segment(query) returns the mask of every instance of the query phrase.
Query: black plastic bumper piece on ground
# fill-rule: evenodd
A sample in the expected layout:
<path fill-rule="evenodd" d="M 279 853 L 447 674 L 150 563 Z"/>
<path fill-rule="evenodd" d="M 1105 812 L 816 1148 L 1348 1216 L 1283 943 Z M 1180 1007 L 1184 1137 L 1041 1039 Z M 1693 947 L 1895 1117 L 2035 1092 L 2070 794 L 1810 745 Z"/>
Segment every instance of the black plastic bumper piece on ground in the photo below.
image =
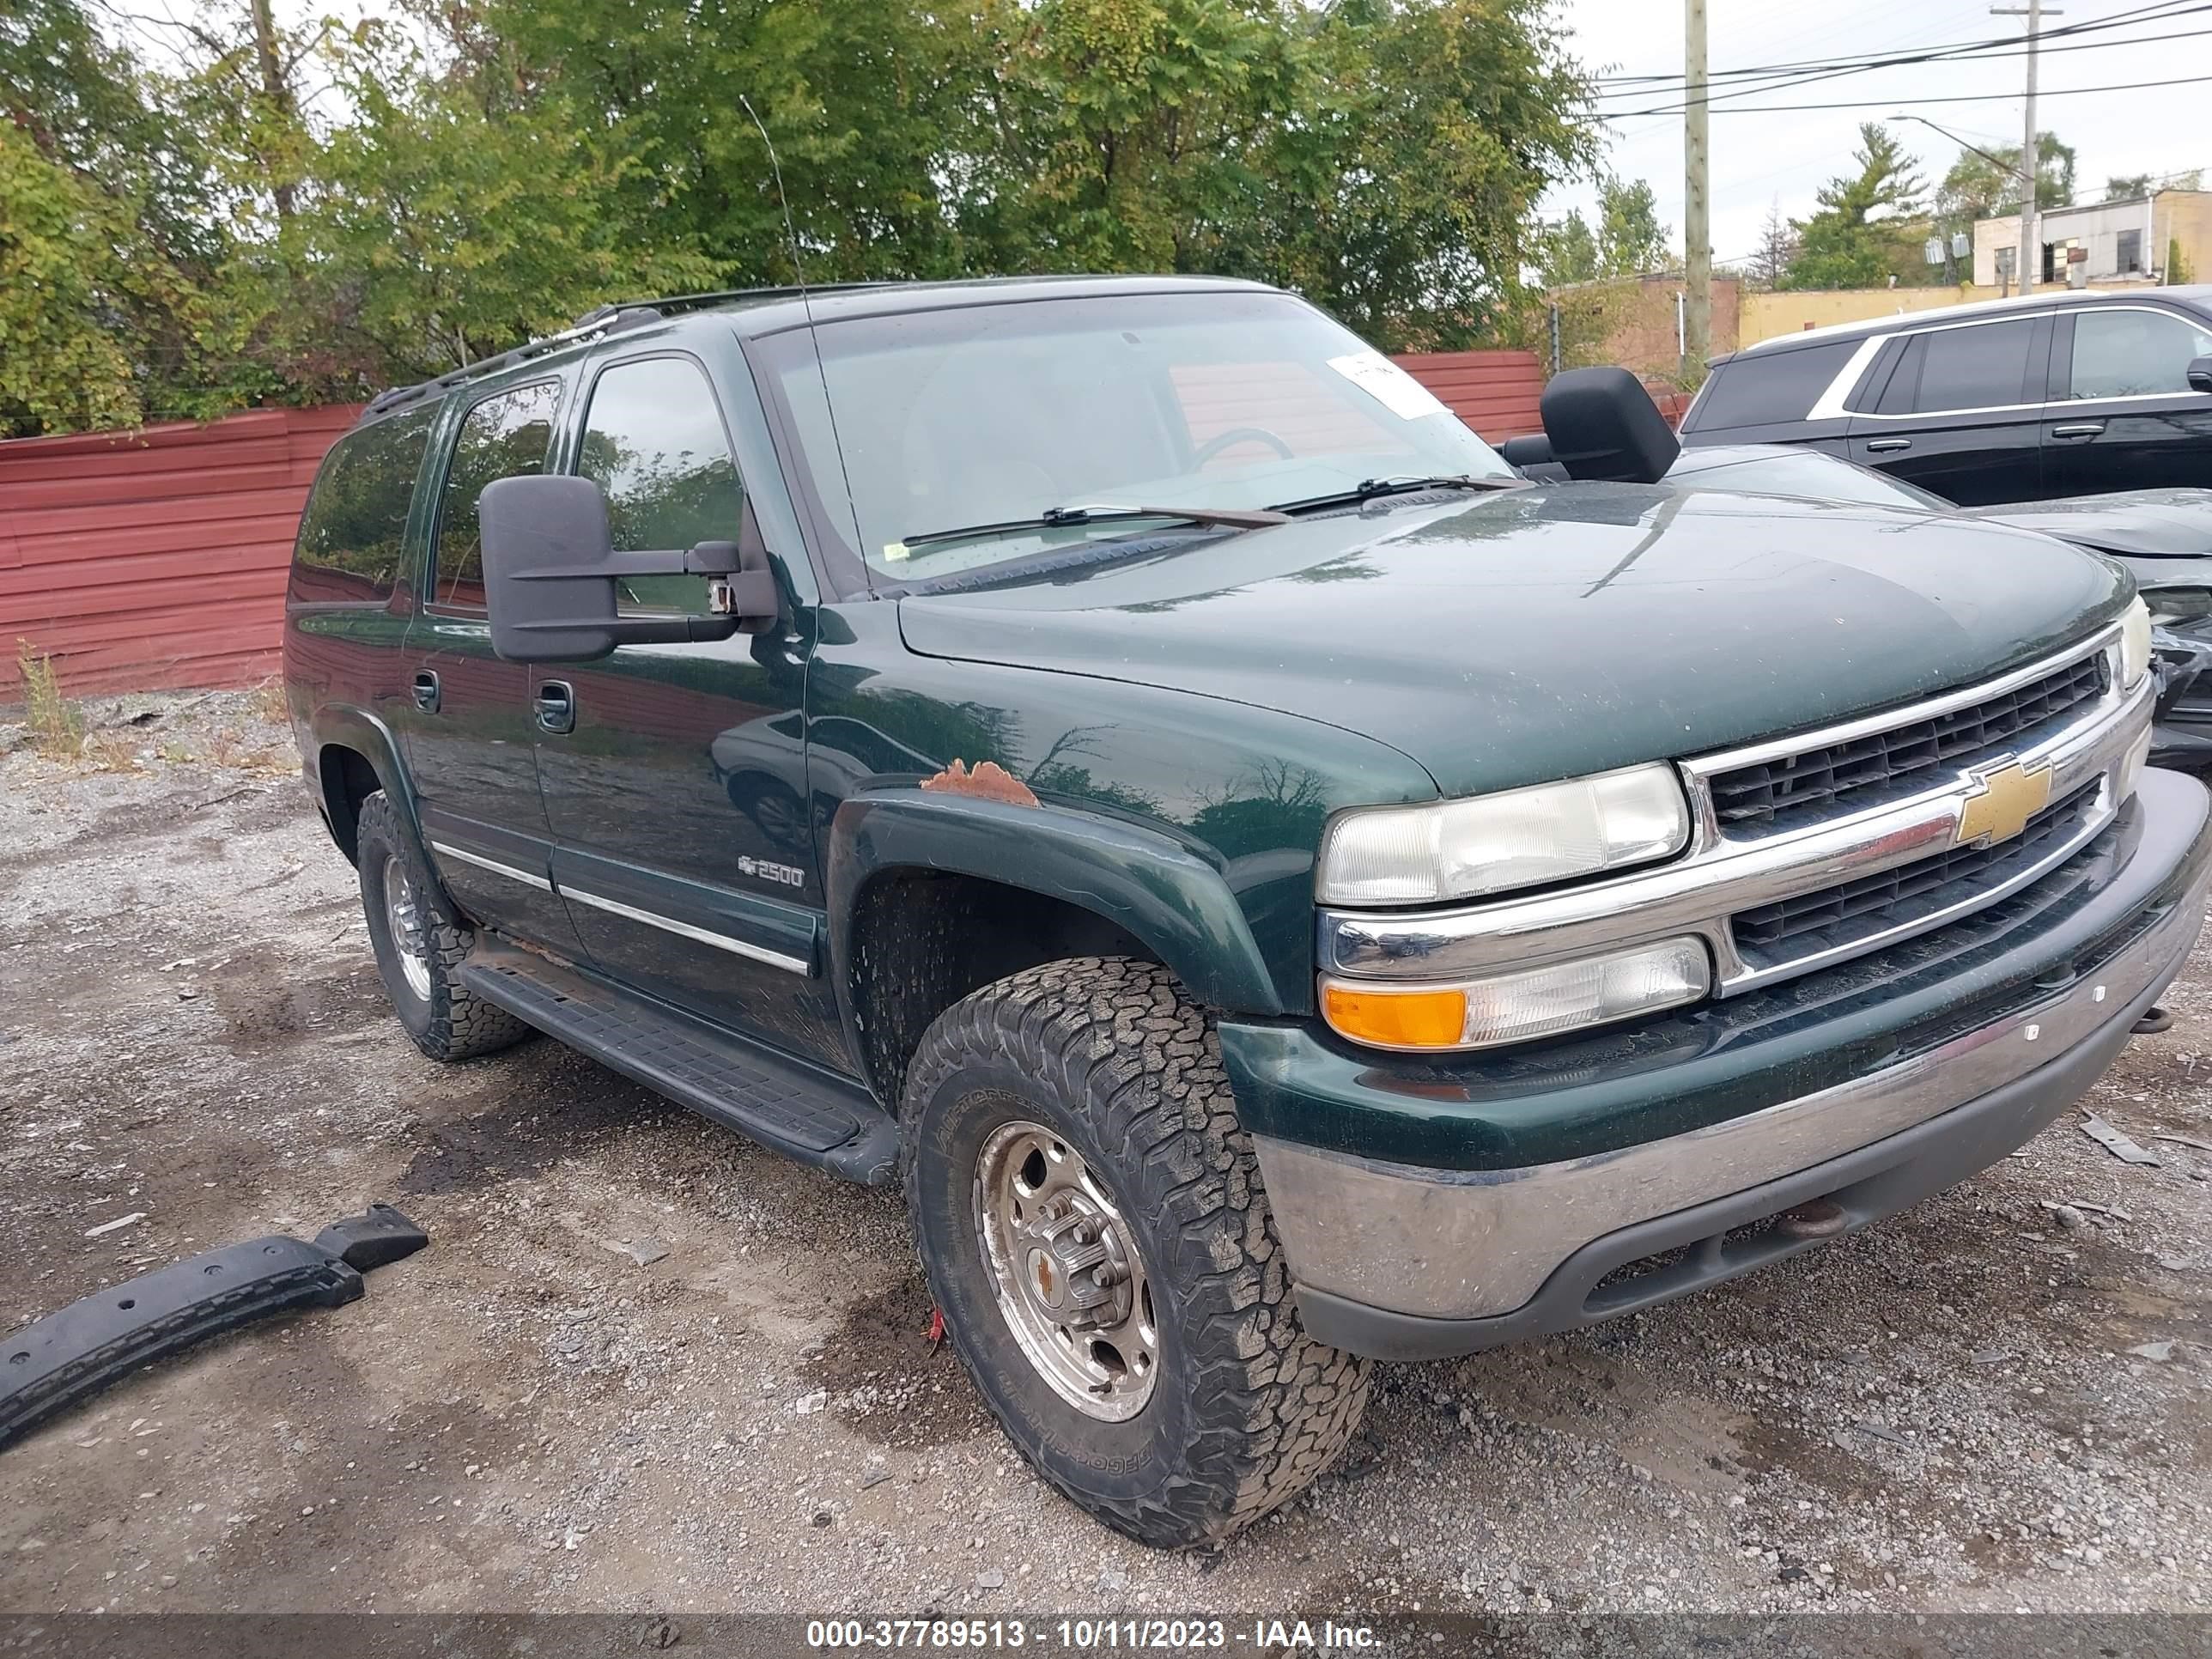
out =
<path fill-rule="evenodd" d="M 857 1083 L 760 1048 L 728 1031 L 577 969 L 560 965 L 532 952 L 480 940 L 460 971 L 467 988 L 562 1042 L 687 1108 L 777 1151 L 867 1185 L 887 1185 L 895 1173 L 898 1143 L 896 1124 Z"/>
<path fill-rule="evenodd" d="M 428 1235 L 396 1209 L 377 1203 L 362 1215 L 336 1221 L 310 1243 L 287 1236 L 271 1236 L 214 1251 L 117 1284 L 27 1325 L 0 1344 L 0 1445 L 4 1445 L 54 1413 L 100 1391 L 139 1366 L 169 1357 L 216 1335 L 273 1314 L 306 1307 L 337 1307 L 359 1298 L 365 1290 L 362 1273 L 395 1261 L 428 1244 Z"/>
<path fill-rule="evenodd" d="M 1774 1226 L 1738 1241 L 1729 1236 L 1810 1200 L 1829 1199 L 1844 1212 L 1843 1231 L 1857 1230 L 1946 1190 L 2002 1159 L 2075 1104 L 2095 1084 L 2182 963 L 2179 957 L 2157 981 L 2066 1054 L 2015 1081 L 1865 1147 L 1759 1186 L 1628 1227 L 1594 1241 L 1563 1261 L 1530 1302 L 1508 1314 L 1465 1320 L 1432 1318 L 1378 1309 L 1323 1291 L 1299 1289 L 1300 1312 L 1309 1333 L 1324 1342 L 1378 1358 L 1406 1360 L 1453 1357 L 1590 1324 L 1660 1304 L 1826 1243 Z M 1612 1285 L 1601 1282 L 1625 1265 L 1686 1246 L 1691 1254 L 1666 1267 Z"/>

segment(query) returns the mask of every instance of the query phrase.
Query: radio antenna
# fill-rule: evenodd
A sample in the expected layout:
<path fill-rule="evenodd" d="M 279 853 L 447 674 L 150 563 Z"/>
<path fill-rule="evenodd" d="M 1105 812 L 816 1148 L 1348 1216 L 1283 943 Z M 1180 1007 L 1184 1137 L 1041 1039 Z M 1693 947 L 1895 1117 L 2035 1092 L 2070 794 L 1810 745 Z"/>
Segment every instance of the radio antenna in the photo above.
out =
<path fill-rule="evenodd" d="M 780 162 L 769 132 L 745 94 L 739 93 L 739 103 L 763 139 L 786 229 L 789 252 L 830 425 L 854 535 L 854 548 L 862 571 L 872 592 L 873 574 L 860 541 L 854 498 L 821 351 L 800 254 L 800 246 L 781 172 Z"/>

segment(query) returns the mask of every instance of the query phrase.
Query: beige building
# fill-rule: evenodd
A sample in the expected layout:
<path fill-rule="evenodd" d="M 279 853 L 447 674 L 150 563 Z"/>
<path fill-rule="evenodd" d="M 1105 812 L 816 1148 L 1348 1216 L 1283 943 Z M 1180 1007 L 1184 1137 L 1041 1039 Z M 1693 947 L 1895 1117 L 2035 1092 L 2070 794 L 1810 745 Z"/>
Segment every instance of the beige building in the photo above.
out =
<path fill-rule="evenodd" d="M 2212 191 L 2165 190 L 2132 199 L 2053 210 L 2039 215 L 2038 283 L 2100 287 L 2206 279 L 2212 275 Z M 1974 281 L 1977 286 L 2017 289 L 2020 216 L 2016 214 L 1977 222 L 1974 233 Z M 2180 268 L 2169 272 L 2168 264 L 2178 252 Z"/>

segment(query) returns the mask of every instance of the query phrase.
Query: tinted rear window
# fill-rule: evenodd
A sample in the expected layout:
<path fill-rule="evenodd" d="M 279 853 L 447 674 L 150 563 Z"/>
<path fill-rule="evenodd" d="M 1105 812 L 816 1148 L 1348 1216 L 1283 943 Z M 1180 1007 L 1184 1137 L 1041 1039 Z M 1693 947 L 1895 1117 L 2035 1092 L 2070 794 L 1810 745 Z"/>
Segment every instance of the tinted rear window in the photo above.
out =
<path fill-rule="evenodd" d="M 322 466 L 303 512 L 295 550 L 293 590 L 296 597 L 311 601 L 381 603 L 390 597 L 405 556 L 405 530 L 411 495 L 435 412 L 433 407 L 389 418 L 342 436 Z"/>
<path fill-rule="evenodd" d="M 1697 408 L 1693 430 L 1723 429 L 1797 422 L 1805 419 L 1814 402 L 1859 348 L 1858 340 L 1844 340 L 1816 346 L 1747 354 L 1717 368 Z"/>
<path fill-rule="evenodd" d="M 2023 403 L 2028 356 L 2038 323 L 2025 319 L 2002 323 L 1939 330 L 1924 336 L 1917 393 L 1912 406 L 1916 412 L 1932 413 L 2008 406 Z"/>

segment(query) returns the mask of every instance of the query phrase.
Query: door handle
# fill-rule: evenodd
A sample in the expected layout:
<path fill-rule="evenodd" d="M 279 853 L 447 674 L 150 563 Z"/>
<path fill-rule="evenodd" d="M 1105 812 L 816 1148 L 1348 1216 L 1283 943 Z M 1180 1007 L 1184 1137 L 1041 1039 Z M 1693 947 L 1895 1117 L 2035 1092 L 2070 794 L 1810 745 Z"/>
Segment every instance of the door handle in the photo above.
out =
<path fill-rule="evenodd" d="M 416 672 L 413 681 L 413 698 L 417 708 L 427 714 L 436 714 L 439 710 L 441 700 L 441 690 L 438 674 L 428 670 Z"/>
<path fill-rule="evenodd" d="M 1908 450 L 1911 446 L 1911 440 L 1905 438 L 1889 438 L 1869 441 L 1866 447 L 1869 453 L 1885 453 Z"/>
<path fill-rule="evenodd" d="M 2052 438 L 2093 438 L 2102 434 L 2105 428 L 2104 422 L 2055 425 L 2050 431 Z"/>
<path fill-rule="evenodd" d="M 540 685 L 535 698 L 538 722 L 541 729 L 550 733 L 562 734 L 573 732 L 574 725 L 574 707 L 573 689 L 568 683 L 548 680 Z"/>

